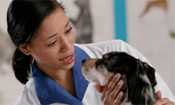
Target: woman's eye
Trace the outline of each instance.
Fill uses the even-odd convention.
[[[68,34],[72,29],[71,25],[70,28],[65,31],[65,34]]]
[[[56,41],[52,41],[54,42],[48,44],[47,46],[50,47],[54,46],[56,43]]]

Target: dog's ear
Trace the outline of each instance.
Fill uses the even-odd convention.
[[[145,70],[148,77],[152,85],[153,88],[156,84],[157,84],[155,74],[155,69],[146,63],[144,63]]]

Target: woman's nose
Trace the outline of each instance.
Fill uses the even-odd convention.
[[[71,46],[71,43],[70,43],[68,38],[64,36],[62,36],[61,39],[61,51],[64,51],[62,52],[69,50]]]

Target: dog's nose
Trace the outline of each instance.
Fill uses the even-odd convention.
[[[82,62],[83,65],[87,60],[88,59],[83,59]]]

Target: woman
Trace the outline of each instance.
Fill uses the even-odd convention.
[[[13,58],[13,67],[15,75],[18,80],[25,85],[22,95],[17,102],[17,105],[61,105],[65,104],[74,105],[100,105],[103,103],[106,105],[117,105],[121,104],[123,93],[120,89],[123,83],[120,79],[120,74],[112,75],[105,89],[101,89],[103,88],[97,85],[95,89],[95,84],[89,82],[82,76],[81,69],[81,61],[89,57],[99,57],[103,54],[110,51],[124,51],[142,60],[146,61],[146,59],[138,52],[133,48],[127,44],[121,41],[115,40],[98,43],[82,45],[74,44],[75,37],[73,28],[68,18],[64,12],[64,8],[55,0],[13,0],[9,6],[7,14],[8,32],[13,42],[17,46]],[[158,83],[158,88],[162,93],[164,95],[172,99],[174,98],[170,91],[162,80],[159,75],[157,75]],[[166,103],[171,104],[171,101],[160,98],[156,104],[160,105]],[[96,88],[102,91],[102,97],[96,90]]]

